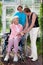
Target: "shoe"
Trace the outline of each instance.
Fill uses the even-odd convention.
[[[8,61],[9,57],[7,54],[4,59],[4,61]]]
[[[30,58],[33,58],[32,54],[31,56],[27,56]]]
[[[17,62],[18,60],[18,56],[16,54],[14,57],[14,60],[12,61]]]
[[[37,61],[39,59],[37,58],[34,58],[30,60],[34,61]]]

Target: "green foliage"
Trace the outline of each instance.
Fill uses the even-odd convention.
[[[42,43],[43,45],[43,3],[41,3],[40,8],[40,13],[39,18],[39,22],[41,34],[40,40],[41,38],[41,51],[43,55],[43,53],[42,46],[43,48]]]
[[[2,3],[0,3],[0,31],[1,33],[2,25],[2,19],[1,21],[2,13]]]
[[[41,42],[43,42],[43,3],[41,3],[40,8],[40,13],[39,18],[39,22],[41,33]]]
[[[7,8],[6,10],[6,14],[8,15],[9,13],[11,15],[14,10],[14,9],[10,7],[11,8]]]
[[[42,55],[43,51],[42,50],[42,45],[40,41],[40,38],[38,37],[36,42],[37,46],[37,49],[38,55]],[[31,46],[30,36],[28,36],[27,41],[27,45]]]
[[[1,15],[0,18],[0,31],[1,33],[2,26]]]
[[[2,14],[2,3],[0,3],[0,17]]]

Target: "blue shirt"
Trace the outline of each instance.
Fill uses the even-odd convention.
[[[12,15],[15,16],[17,15],[19,18],[19,24],[20,24],[24,27],[26,23],[26,14],[23,12],[17,12]]]

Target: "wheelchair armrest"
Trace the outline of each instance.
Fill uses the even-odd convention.
[[[3,38],[5,38],[9,36],[11,34],[9,33],[4,33],[2,37]]]
[[[3,34],[7,36],[10,35],[10,32],[8,33]]]
[[[3,34],[2,38],[9,37],[10,33],[11,35],[11,30],[10,28],[10,32],[6,33]]]

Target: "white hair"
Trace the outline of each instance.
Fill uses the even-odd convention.
[[[20,18],[18,16],[14,16],[13,15],[12,20],[16,18]]]

